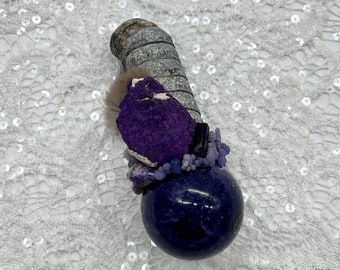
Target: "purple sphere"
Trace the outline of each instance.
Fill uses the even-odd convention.
[[[163,181],[155,182],[146,188],[143,194],[141,207],[143,222],[147,232],[155,244],[161,249],[172,256],[188,260],[196,260],[206,258],[214,255],[226,248],[236,236],[240,228],[242,222],[244,205],[241,190],[232,175],[223,169],[216,166],[212,168],[201,168],[191,172],[179,175],[169,175]]]

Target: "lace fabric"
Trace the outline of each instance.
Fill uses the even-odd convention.
[[[0,4],[0,208],[0,269],[209,269],[337,269],[340,264],[340,196],[340,142],[340,5],[338,1],[284,1],[248,0],[213,1],[191,0],[166,2],[153,0],[113,1],[5,1]],[[242,187],[245,203],[245,215],[242,228],[236,240],[222,254],[203,261],[188,262],[175,259],[161,252],[149,239],[143,228],[140,213],[140,196],[135,196],[126,177],[128,169],[124,154],[125,145],[117,132],[113,134],[104,127],[103,98],[120,65],[109,49],[110,35],[121,23],[133,17],[142,17],[157,24],[172,36],[205,122],[213,128],[220,127],[223,138],[231,148],[228,167]]]

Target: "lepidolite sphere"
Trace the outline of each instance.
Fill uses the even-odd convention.
[[[188,260],[196,260],[206,258],[215,255],[224,249],[230,244],[237,234],[240,228],[243,217],[243,199],[241,191],[237,183],[231,174],[222,168],[216,167],[211,168],[200,168],[195,171],[179,175],[168,175],[166,179],[155,183],[149,186],[143,194],[142,201],[142,217],[146,230],[150,237],[157,246],[165,252],[175,257]]]

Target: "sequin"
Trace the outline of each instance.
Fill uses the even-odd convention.
[[[5,10],[4,9],[0,9],[0,17],[5,18],[7,17],[7,14]]]
[[[191,70],[193,74],[197,74],[201,72],[200,71],[201,67],[198,65],[194,66],[191,68]]]
[[[340,155],[340,148],[339,149],[335,149],[331,152],[335,155]]]
[[[250,227],[252,227],[253,226],[255,222],[254,219],[250,218],[247,218],[245,221],[246,224]]]
[[[240,0],[229,0],[231,4],[237,4],[239,1]]]
[[[208,52],[205,57],[208,58],[206,59],[210,61],[213,60],[214,56],[214,53],[210,52]]]
[[[275,81],[273,82],[279,83],[280,77],[277,75],[272,75],[270,79],[270,81]]]
[[[32,18],[32,22],[35,24],[39,24],[41,21],[41,17],[38,15],[34,15]]]
[[[106,32],[106,27],[105,26],[101,26],[98,28],[98,32],[100,35],[104,35]]]
[[[107,160],[108,158],[108,154],[102,151],[99,153],[99,154],[100,159],[103,160]]]
[[[214,95],[216,96],[213,96],[211,100],[213,104],[214,102],[215,104],[220,102],[220,97],[218,95]]]
[[[257,110],[258,109],[254,106],[252,105],[248,107],[248,112],[252,114],[256,112]]]
[[[95,111],[96,112],[93,112],[91,113],[90,118],[92,121],[97,122],[99,120],[100,116],[100,114],[99,113]]]
[[[205,25],[211,24],[210,23],[211,21],[209,17],[207,16],[203,16],[202,20],[202,24]]]
[[[98,184],[101,184],[105,182],[106,180],[106,175],[104,174],[100,174],[97,176],[97,180]]]
[[[94,90],[91,94],[92,99],[95,99],[101,96],[101,92],[97,90]]]
[[[247,193],[242,193],[243,197],[244,203],[247,203],[249,199],[249,194]]]
[[[275,190],[273,186],[266,186],[265,190],[266,190],[267,193],[272,194],[273,194]]]
[[[23,145],[21,144],[17,144],[18,147],[17,152],[20,153],[23,151]]]
[[[0,130],[6,130],[8,126],[8,122],[4,121],[0,121]]]
[[[29,25],[30,25],[30,21],[26,19],[22,21],[21,24],[21,25],[25,27]]]
[[[272,97],[272,92],[270,90],[266,90],[263,92],[263,96],[268,99]]]
[[[23,242],[23,244],[26,248],[31,247],[33,243],[32,239],[26,237],[25,239],[24,237],[22,244]]]
[[[14,71],[19,70],[20,66],[20,64],[17,64],[13,66],[13,69]]]
[[[16,168],[16,175],[19,176],[23,174],[24,172],[24,167],[20,166]]]
[[[333,80],[335,81],[333,82],[335,87],[340,87],[340,77]]]
[[[121,270],[131,270],[132,269],[129,263],[128,262],[124,262],[121,266]]]
[[[109,23],[108,26],[111,31],[114,31],[118,26],[116,23],[112,22],[113,23]]]
[[[142,17],[142,16],[140,11],[134,11],[133,14],[133,18],[138,18]]]
[[[195,44],[193,48],[193,52],[196,53],[198,53],[200,50],[200,45],[199,44]]]
[[[305,106],[309,106],[311,103],[311,101],[309,97],[304,97],[301,101]]]
[[[140,251],[139,257],[141,260],[146,261],[149,257],[149,255],[147,251],[142,251],[141,253]]]
[[[32,64],[31,69],[32,74],[33,73],[37,73],[39,69],[38,70],[38,65],[34,64]]]
[[[298,77],[303,78],[307,76],[307,72],[303,70],[302,70],[298,72]]]
[[[300,21],[300,17],[297,15],[295,14],[291,16],[291,22],[295,24],[299,23]]]
[[[18,30],[17,30],[16,34],[19,36],[23,34],[24,31],[25,33],[25,28],[22,27]]]
[[[207,69],[208,74],[210,74],[210,75],[215,73],[216,71],[216,67],[213,65],[209,65]]]
[[[150,270],[151,269],[151,265],[147,264],[143,264],[141,269],[144,270]]]
[[[311,5],[307,4],[306,3],[303,7],[303,11],[306,13],[310,13],[311,11]]]
[[[184,17],[183,17],[185,22],[188,23],[190,23],[191,20],[189,16],[188,15],[184,15]]]
[[[9,164],[5,164],[5,171],[8,172],[9,172],[11,168]]]
[[[193,26],[197,26],[199,23],[199,18],[196,17],[192,19],[191,22],[191,23]]]
[[[73,3],[69,2],[68,1],[65,5],[65,9],[71,12],[73,11],[75,7]]]
[[[262,129],[260,129],[259,132],[259,136],[262,137],[266,137],[268,133],[268,130],[264,128]]]
[[[134,252],[129,252],[127,256],[127,259],[131,262],[135,262],[137,259],[137,254]]]
[[[260,155],[261,151],[258,149],[257,149],[253,152],[257,155]]]
[[[123,9],[124,8],[125,8],[127,4],[125,0],[118,0],[118,6]]]
[[[340,40],[340,32],[335,32],[337,33],[333,33],[332,36],[335,41],[336,41]]]
[[[240,110],[242,106],[240,102],[234,102],[232,105],[233,110],[238,111]]]
[[[264,214],[264,210],[262,209],[255,209],[254,211],[254,215],[258,217],[262,217]]]
[[[16,126],[17,127],[21,125],[22,121],[22,119],[20,118],[14,118],[13,121],[13,126]]]
[[[296,209],[294,204],[290,203],[287,203],[285,206],[285,208],[286,212],[291,213],[293,213],[295,210]]]
[[[296,40],[299,44],[299,46],[303,46],[305,44],[303,39],[301,37],[297,37]]]
[[[308,174],[308,168],[304,167],[303,166],[300,170],[300,175],[305,176]]]
[[[266,67],[265,66],[265,63],[263,59],[259,59],[258,61],[257,59],[257,67],[262,68]]]
[[[201,91],[200,94],[200,98],[203,100],[207,100],[209,97],[210,96],[208,92],[206,91]]]
[[[58,111],[58,114],[61,116],[65,116],[66,112],[66,108],[65,107],[61,107]]]

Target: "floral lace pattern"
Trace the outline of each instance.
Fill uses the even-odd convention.
[[[218,269],[337,269],[340,264],[340,171],[340,1],[315,1],[224,0],[216,1],[190,0],[174,1],[138,0],[117,0],[107,1],[89,0],[63,1],[23,0],[0,2],[0,215],[0,269],[195,269],[199,270]],[[213,128],[220,127],[222,136],[232,150],[228,160],[228,167],[240,184],[244,195],[245,205],[244,223],[237,238],[224,252],[210,259],[194,262],[181,261],[164,254],[149,239],[143,227],[140,212],[140,196],[135,196],[126,175],[128,168],[124,153],[125,145],[118,133],[112,134],[104,126],[103,97],[119,68],[119,63],[109,50],[110,35],[123,21],[135,17],[141,17],[157,24],[172,35],[205,122]]]

